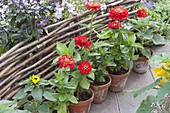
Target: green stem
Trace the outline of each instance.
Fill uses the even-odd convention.
[[[79,84],[78,83],[77,92],[77,97],[79,101],[80,88]]]
[[[93,26],[92,28],[93,23],[94,11],[92,9],[92,15],[90,27],[90,38],[89,36],[90,40],[91,42],[92,40],[91,41],[92,36],[92,32]]]

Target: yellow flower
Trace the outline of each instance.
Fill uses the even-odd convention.
[[[168,78],[169,76],[168,77],[169,74],[161,67],[159,68],[155,67],[157,68],[153,68],[153,70],[155,73],[154,77],[159,77],[160,76]],[[168,63],[167,63],[163,65],[166,67],[168,67]]]
[[[35,75],[34,75],[30,77],[30,80],[35,84],[39,83],[41,79],[40,78],[39,76]]]
[[[167,78],[164,78],[160,81],[159,86],[161,86],[165,83],[169,81],[168,80]]]
[[[155,73],[154,77],[162,76],[166,76],[166,71],[161,68],[154,68],[153,70]]]

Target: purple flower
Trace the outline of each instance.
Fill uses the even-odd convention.
[[[64,9],[64,7],[60,7],[62,8],[54,8],[56,9],[55,16],[57,19],[61,19],[62,17],[62,12]]]
[[[84,0],[85,3],[90,2],[90,0]]]
[[[39,72],[39,70],[37,70],[33,72],[35,73],[33,74],[38,74]]]
[[[149,9],[154,9],[155,8],[154,3],[155,2],[150,1],[148,2],[144,2],[144,5]]]
[[[38,29],[38,34],[43,34],[43,29],[39,28],[41,29]]]
[[[67,2],[66,4],[68,8],[68,11],[74,15],[78,15],[78,14],[75,10],[74,6],[71,4]]]
[[[46,25],[48,21],[48,17],[45,18],[45,19],[39,22],[38,26],[42,28],[42,27]]]

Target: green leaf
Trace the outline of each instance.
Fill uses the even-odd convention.
[[[66,100],[66,95],[64,94],[59,94],[59,101],[62,102]]]
[[[77,52],[76,52],[73,58],[74,58],[75,62],[77,62],[81,60],[81,57],[79,53]]]
[[[24,105],[24,109],[29,111],[33,113],[35,106],[31,103],[32,104],[27,103]]]
[[[80,86],[85,89],[89,89],[90,85],[90,80],[89,80],[85,77],[83,76],[80,82]]]
[[[149,95],[145,100],[143,100],[141,104],[140,105],[140,106],[136,112],[137,113],[151,113],[153,109],[152,106],[151,108],[153,101],[154,103],[155,97],[153,95]]]
[[[139,43],[135,43],[131,45],[133,46],[132,47],[143,49],[144,49],[142,45]]]
[[[72,40],[69,45],[69,54],[72,58],[75,48],[75,42],[76,41]]]
[[[160,102],[163,98],[164,100],[165,95],[169,93],[170,93],[170,82],[166,82],[165,84],[161,86],[158,90],[158,92],[156,96],[156,102]]]
[[[53,101],[57,101],[50,92],[46,91],[45,91],[43,95],[47,100]]]
[[[2,32],[1,34],[2,36],[2,40],[3,38],[6,42],[8,40],[7,35],[7,33],[6,32]]]
[[[127,19],[130,21],[135,24],[138,24],[138,21],[135,19]]]
[[[26,92],[24,91],[26,90],[22,89],[12,98],[15,99],[21,99],[27,96],[27,94],[23,92]]]
[[[91,27],[89,25],[85,24],[79,24],[82,26],[89,29]]]
[[[158,85],[160,82],[162,78],[157,79],[154,83],[153,83],[143,88],[139,89],[135,91],[133,91],[131,92],[135,98],[139,95],[146,91],[151,89]]]
[[[73,90],[76,89],[77,85],[73,82],[69,82],[62,87]]]
[[[16,22],[20,22],[25,16],[24,13],[20,12],[17,16],[16,18]]]
[[[149,59],[151,56],[151,50],[149,49],[142,49],[140,50],[142,54],[143,55],[145,56]]]
[[[76,104],[77,102],[78,104],[77,98],[73,95],[69,95],[68,98],[69,101]]]
[[[31,93],[33,98],[37,101],[42,102],[42,89],[38,88],[34,89]]]
[[[107,47],[113,47],[115,45],[112,45],[106,42],[100,41],[95,43],[94,42],[95,50],[97,48],[106,46]]]
[[[46,103],[48,102],[44,103],[40,106],[37,107],[38,112],[41,113],[50,113],[50,111],[48,103]]]
[[[97,28],[103,26],[103,24],[95,24],[97,25],[93,25],[92,28]]]
[[[67,113],[67,104],[65,103],[60,103],[58,107],[57,113]]]
[[[89,56],[100,56],[102,54],[98,53],[90,53]]]
[[[170,62],[170,56],[169,58],[170,54],[169,52],[163,52],[165,53],[161,53],[157,55],[155,55],[152,57],[151,58],[149,61],[149,62],[156,63],[163,63]]]
[[[57,63],[59,58],[61,57],[59,56],[53,60],[52,64],[56,64]]]
[[[15,103],[13,101],[5,100],[0,100],[0,106],[4,105],[5,106],[10,106]]]
[[[156,34],[153,38],[153,40],[154,44],[158,45],[159,44],[166,44],[167,42],[168,41],[159,34]]]
[[[67,44],[65,44],[58,42],[57,41],[57,45],[56,49],[57,53],[61,56],[61,55],[65,55],[65,54],[69,55],[69,50],[66,45]]]
[[[93,80],[95,80],[95,76],[93,72],[91,72],[91,73],[87,75],[87,76]]]

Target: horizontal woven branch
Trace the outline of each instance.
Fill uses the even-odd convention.
[[[45,30],[49,29],[53,29],[53,30],[49,32],[46,36],[44,36],[38,40],[37,40],[30,42],[27,40],[21,42],[12,48],[10,50],[0,57],[0,61],[3,61],[0,65],[0,79],[3,80],[0,84],[0,99],[11,99],[12,97],[22,86],[18,85],[22,82],[21,81],[28,77],[31,74],[37,70],[39,70],[39,73],[37,75],[42,77],[46,79],[49,79],[53,77],[53,72],[57,71],[58,70],[56,66],[57,65],[51,65],[52,61],[56,58],[57,54],[55,51],[56,44],[56,40],[57,41],[68,43],[73,38],[78,35],[88,35],[90,31],[86,28],[81,26],[80,24],[85,24],[90,23],[91,17],[90,18],[91,11],[87,11],[82,14],[73,17],[45,27]],[[129,9],[129,13],[130,17],[134,17],[133,16],[136,12],[136,10],[134,10],[134,6],[135,6],[141,1],[139,0],[114,0],[111,2],[107,3],[107,10],[108,10],[114,6],[118,5],[122,5],[127,8]],[[100,11],[96,12],[95,13],[93,25],[98,24],[103,24],[103,26],[95,29],[100,33],[102,29],[107,27],[107,23],[111,21],[113,21],[112,20],[108,18],[109,13],[101,15],[100,16]],[[93,38],[96,38],[94,32],[93,34]]]

